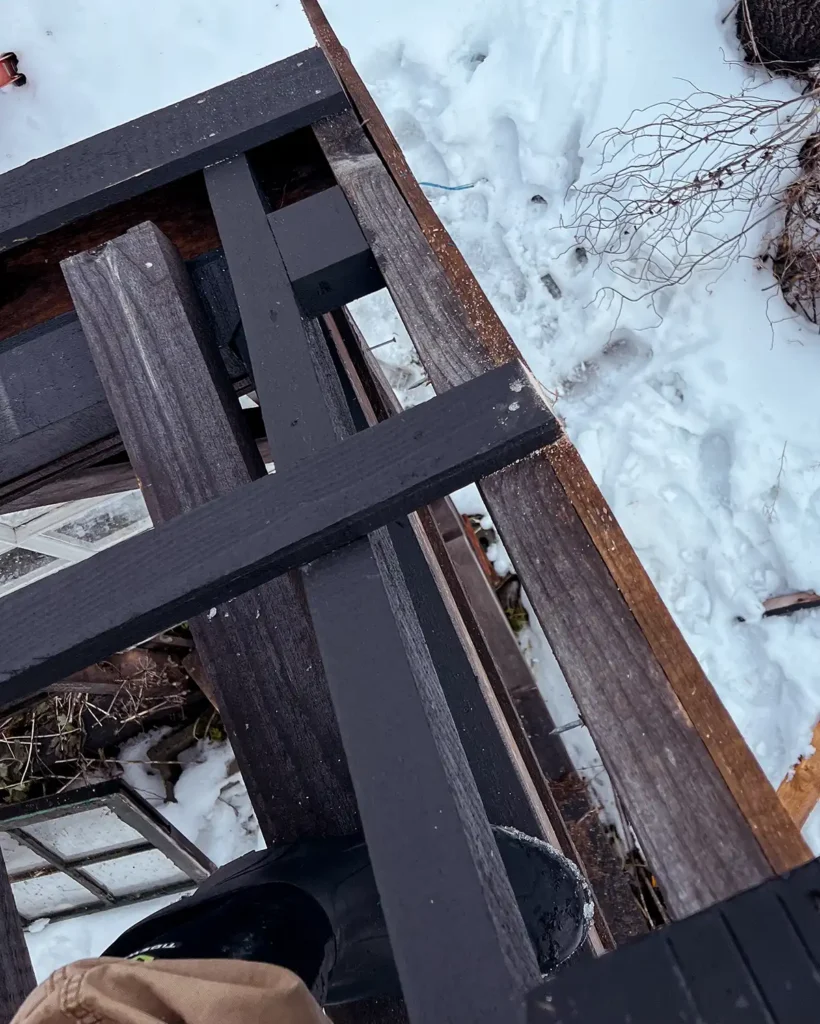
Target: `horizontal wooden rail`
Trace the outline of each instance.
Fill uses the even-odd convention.
[[[38,583],[7,596],[0,604],[0,703],[14,701],[173,624],[238,595],[287,570],[310,561],[391,521],[556,439],[559,430],[538,388],[521,365],[515,362],[435,400],[370,429],[295,465],[287,472],[256,481]]]
[[[320,48],[311,48],[264,68],[20,166],[0,176],[0,252],[72,221],[299,129],[346,106],[346,97]]]

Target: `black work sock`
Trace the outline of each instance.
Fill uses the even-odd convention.
[[[131,929],[107,949],[104,955],[147,961],[157,959],[237,959],[270,963],[289,969],[301,978],[319,1001],[323,1000],[335,949],[330,924],[325,913],[317,902],[301,890],[287,884],[271,883],[248,891],[238,890],[187,906],[185,899],[180,902],[178,910],[155,922],[148,921]]]

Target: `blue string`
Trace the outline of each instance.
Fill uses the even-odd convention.
[[[455,186],[450,186],[429,182],[423,181],[418,184],[423,186],[441,189],[451,191],[459,191],[469,189],[474,187],[476,183],[472,183]]]

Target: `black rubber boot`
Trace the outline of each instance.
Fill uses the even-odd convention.
[[[200,886],[196,893],[137,924],[117,940],[103,955],[150,958],[238,958],[279,964],[298,973],[320,1001],[330,1005],[361,999],[399,994],[400,989],[367,849],[361,837],[297,841],[247,855],[221,868]],[[576,951],[586,937],[592,906],[587,888],[575,866],[548,845],[508,828],[493,828],[497,843],[543,972],[547,974]]]

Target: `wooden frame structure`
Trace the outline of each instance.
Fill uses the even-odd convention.
[[[64,911],[49,914],[49,921],[61,920],[189,891],[215,871],[215,865],[193,844],[124,783],[117,779],[0,809],[0,833],[8,835],[36,856],[41,863],[27,869],[8,872],[11,885],[59,874],[67,876],[88,892],[87,901]],[[113,846],[95,851],[90,843],[80,855],[63,855],[35,835],[38,827],[49,822],[65,822],[73,816],[91,811],[110,811],[138,837]],[[88,869],[152,852],[162,853],[185,877],[171,883],[146,881],[126,894],[117,894],[104,883],[94,879]],[[30,923],[21,915],[22,924]]]
[[[0,351],[0,374],[22,411],[0,435],[0,502],[115,491],[136,474],[156,528],[0,601],[0,702],[18,699],[127,644],[188,617],[267,840],[365,830],[411,1022],[524,1020],[526,995],[539,980],[533,952],[490,832],[488,818],[555,840],[548,787],[540,790],[511,702],[493,682],[456,609],[446,608],[456,631],[441,640],[427,614],[424,519],[407,515],[479,477],[481,490],[675,916],[683,917],[809,860],[809,851],[697,664],[513,344],[415,183],[388,129],[314,0],[303,0],[325,54],[317,48],[0,176],[0,277],[18,284],[0,304],[7,339]],[[386,284],[439,396],[422,406],[372,424],[333,331],[325,314]],[[277,211],[275,147],[290,141],[304,156],[307,194]],[[21,936],[6,912],[0,980],[14,1004],[30,983]],[[261,402],[262,424],[240,414],[235,394],[254,386]],[[357,1007],[357,1021],[402,1020],[400,1005]],[[266,478],[256,442],[261,427],[278,471]]]

